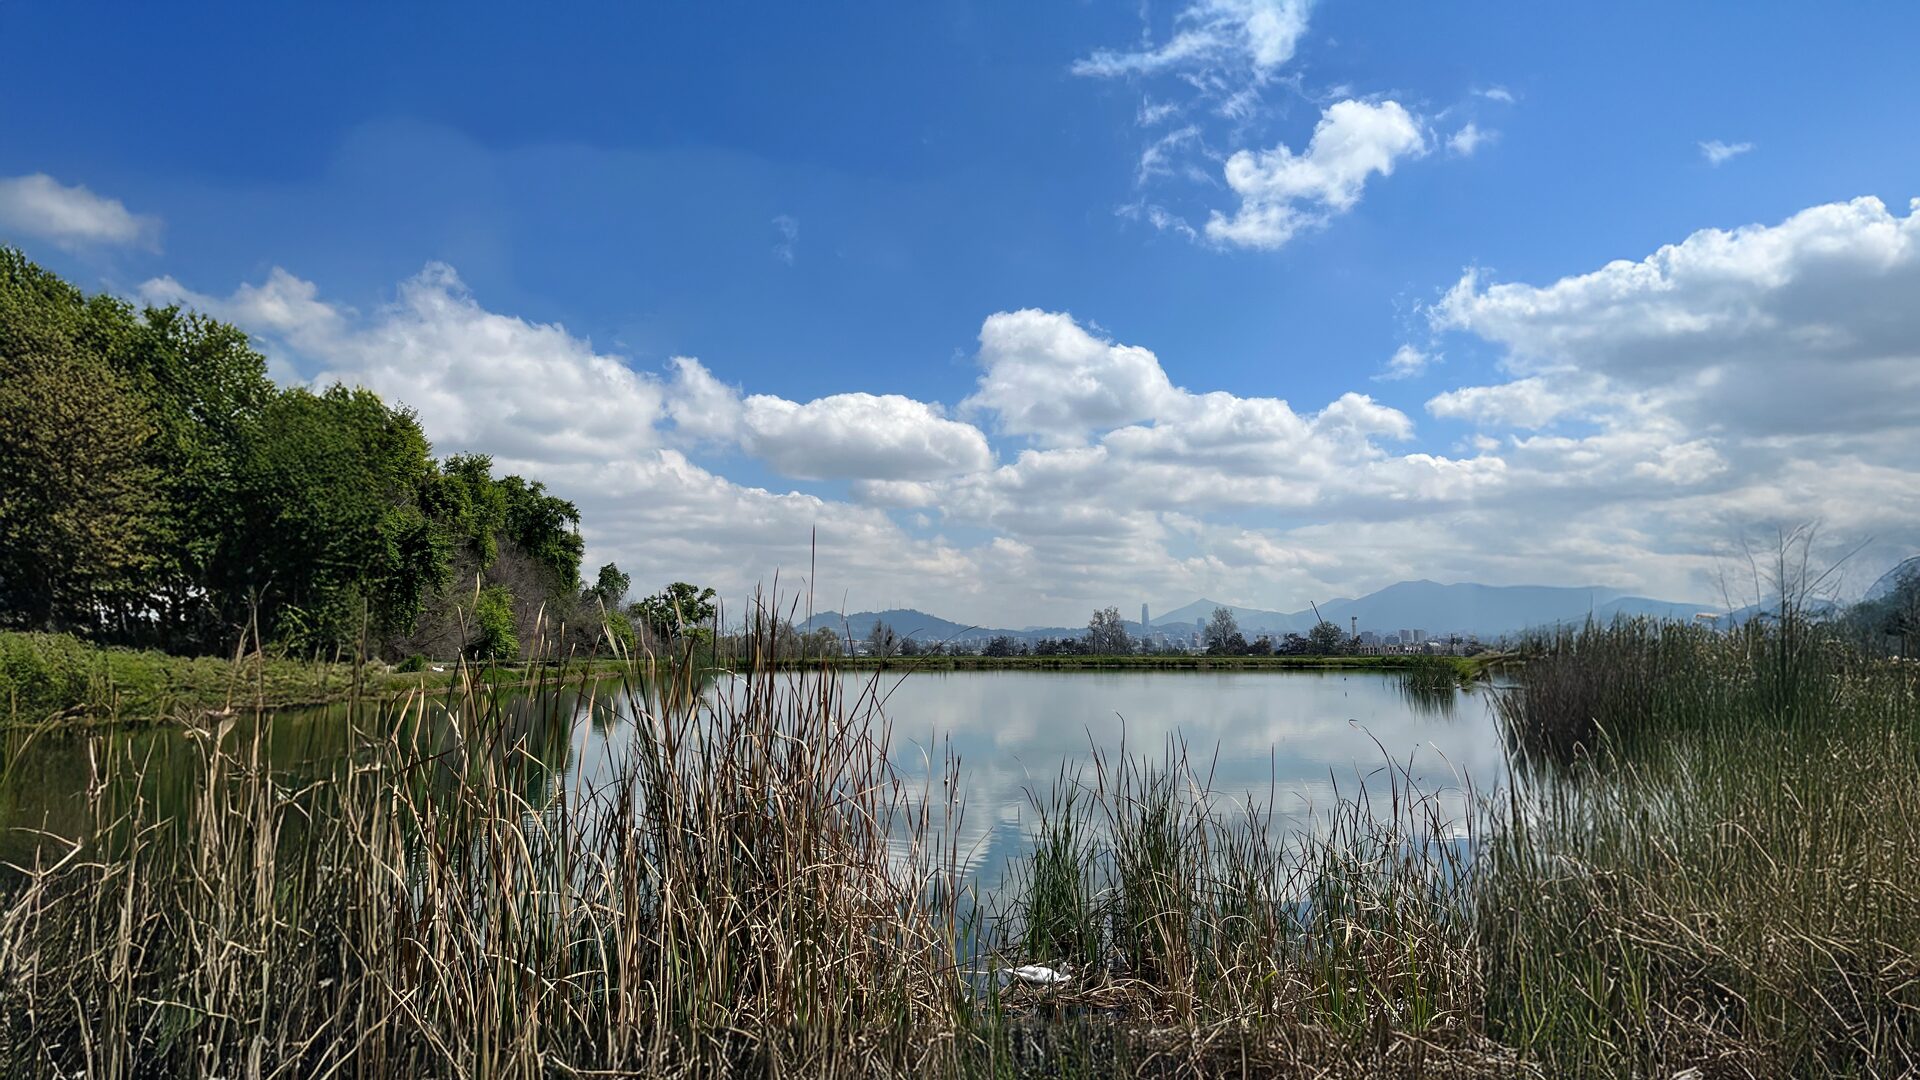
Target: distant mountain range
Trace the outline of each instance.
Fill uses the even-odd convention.
[[[1356,599],[1337,598],[1318,605],[1318,615],[1346,628],[1357,622],[1360,629],[1385,633],[1402,629],[1424,630],[1430,634],[1459,633],[1495,637],[1536,627],[1595,618],[1607,621],[1619,615],[1688,619],[1701,608],[1696,604],[1639,597],[1600,587],[1492,586],[1470,583],[1444,584],[1424,580],[1401,582]],[[1203,599],[1152,619],[1156,629],[1191,624],[1209,617],[1215,606],[1230,606],[1243,631],[1304,634],[1316,622],[1314,608],[1289,613],[1237,607]]]
[[[1694,603],[1650,599],[1599,587],[1491,586],[1470,583],[1442,584],[1424,580],[1398,583],[1362,597],[1334,599],[1319,605],[1319,614],[1347,629],[1355,619],[1360,630],[1388,634],[1404,629],[1421,631],[1432,637],[1456,632],[1490,639],[1537,627],[1624,615],[1687,619],[1704,608]],[[1003,634],[1018,639],[1071,636],[1085,632],[1085,626],[1006,628],[974,627],[908,608],[877,612],[825,613],[814,616],[803,628],[827,627],[858,639],[870,632],[875,621],[884,621],[898,633],[929,641],[976,639]],[[1283,612],[1227,605],[1201,599],[1151,618],[1153,630],[1172,633],[1190,631],[1220,606],[1229,607],[1246,636],[1306,633],[1316,621],[1313,609]],[[1128,621],[1128,633],[1141,634],[1139,622]]]

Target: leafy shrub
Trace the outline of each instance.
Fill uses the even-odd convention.
[[[489,659],[517,659],[519,649],[512,606],[512,594],[502,586],[490,586],[480,591],[475,601],[474,612],[476,636],[468,648],[473,656]]]
[[[633,620],[625,613],[615,610],[607,610],[604,614],[605,638],[622,654],[631,654],[636,646],[637,640]]]
[[[96,653],[77,639],[66,634],[0,633],[0,714],[11,718],[37,720],[86,700],[93,680]]]

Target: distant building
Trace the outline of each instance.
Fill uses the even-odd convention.
[[[1140,623],[1144,633],[1150,625],[1149,610],[1147,603],[1143,603],[1141,608]]]

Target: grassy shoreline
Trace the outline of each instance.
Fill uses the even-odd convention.
[[[616,660],[579,660],[556,664],[472,665],[453,660],[437,665],[445,670],[402,671],[381,662],[363,664],[249,655],[236,658],[176,656],[158,651],[96,646],[62,634],[0,632],[0,726],[39,725],[51,720],[124,724],[196,716],[233,709],[272,710],[323,706],[354,700],[370,703],[393,700],[412,694],[459,690],[467,681],[492,689],[531,688],[558,678],[611,677],[625,668]]]
[[[0,725],[35,724],[56,718],[80,721],[105,718],[120,724],[235,709],[285,709],[335,704],[356,696],[367,701],[390,700],[417,692],[450,690],[470,678],[493,688],[530,688],[557,677],[613,677],[626,668],[619,659],[580,659],[556,665],[515,663],[479,665],[450,661],[437,664],[445,670],[402,671],[380,661],[365,664],[254,655],[235,658],[177,656],[157,651],[98,646],[61,634],[0,632]],[[1472,657],[1388,656],[1208,656],[1204,655],[843,657],[781,660],[776,667],[789,671],[826,667],[845,672],[1082,671],[1221,671],[1430,673],[1465,685],[1480,678],[1499,657],[1492,654]]]

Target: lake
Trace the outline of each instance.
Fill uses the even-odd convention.
[[[964,810],[955,826],[963,861],[979,883],[990,888],[1027,840],[1030,792],[1047,793],[1063,776],[1093,783],[1093,752],[1163,760],[1172,746],[1183,746],[1195,774],[1220,799],[1270,801],[1282,824],[1312,829],[1316,811],[1361,791],[1384,795],[1390,772],[1401,771],[1463,822],[1470,788],[1483,794],[1505,783],[1506,759],[1485,690],[1408,694],[1397,675],[1367,672],[1184,671],[1017,671],[848,673],[841,678],[850,699],[871,693],[892,728],[891,758],[911,782],[938,776],[948,754],[956,755]],[[148,796],[163,806],[183,804],[199,774],[198,755],[178,729],[152,729],[112,737],[46,736],[8,748],[0,795],[0,859],[22,862],[36,842],[30,830],[78,836],[86,820],[84,793],[108,747],[153,761]],[[549,733],[536,740],[548,785],[563,781],[569,798],[587,799],[613,775],[632,732],[606,716],[632,714],[620,701],[590,710],[570,694],[551,701],[511,701],[515,722]],[[344,753],[345,709],[283,710],[259,730],[265,759],[277,769],[304,770]]]

